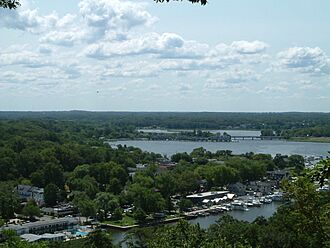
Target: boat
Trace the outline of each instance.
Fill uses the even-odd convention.
[[[231,205],[233,210],[249,211],[247,210],[249,210],[244,202],[240,201],[237,201],[237,200],[233,202],[232,203]]]
[[[252,201],[253,206],[260,207],[261,207],[262,203],[258,200],[253,200],[253,203]]]
[[[272,200],[275,201],[282,201],[283,199],[283,194],[280,192],[274,192],[274,194],[272,196]]]

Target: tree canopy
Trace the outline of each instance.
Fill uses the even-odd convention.
[[[15,0],[0,0],[0,7],[3,8],[16,9],[19,5],[20,7],[20,5],[19,1]]]
[[[0,0],[0,8],[4,8],[15,9],[19,6],[20,6],[20,2],[16,0]],[[194,3],[201,3],[201,5],[205,5],[207,4],[207,0],[188,0],[189,2]],[[171,0],[155,0],[153,1],[160,2],[168,2]],[[175,0],[177,1],[179,0]]]

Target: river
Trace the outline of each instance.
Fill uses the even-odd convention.
[[[277,209],[280,205],[281,204],[277,202],[273,202],[270,204],[264,204],[260,207],[254,207],[249,209],[249,211],[239,211],[237,210],[231,211],[227,213],[223,213],[216,215],[211,215],[204,217],[199,217],[195,219],[189,220],[188,222],[192,224],[199,224],[201,228],[206,229],[211,225],[216,223],[216,222],[220,217],[225,215],[226,214],[230,215],[239,220],[247,221],[250,222],[254,221],[257,217],[262,216],[268,218],[274,214]],[[112,239],[113,237],[114,244],[117,244],[125,239],[126,232],[123,232],[116,231],[112,232]],[[123,247],[127,247],[124,245],[123,243]]]
[[[130,140],[126,141],[109,142],[112,145],[118,145],[118,144],[137,147],[145,151],[153,152],[169,156],[179,152],[186,152],[190,153],[194,148],[203,147],[207,150],[214,152],[218,150],[231,150],[235,154],[240,154],[249,152],[269,154],[275,155],[279,153],[285,155],[299,154],[305,156],[323,156],[325,157],[329,155],[328,151],[330,151],[330,143],[302,142],[297,142],[278,140],[241,140],[238,142],[201,142],[179,141],[149,141]]]
[[[168,141],[144,141],[131,140],[127,141],[109,142],[112,146],[121,144],[124,145],[137,147],[145,151],[153,152],[165,155],[170,156],[178,152],[186,152],[190,153],[194,148],[203,147],[207,150],[214,152],[218,150],[231,150],[235,154],[240,154],[248,152],[270,154],[275,155],[279,153],[288,155],[297,154],[305,156],[329,156],[330,147],[330,143],[299,142],[295,142],[278,140],[244,140],[237,142],[202,142]],[[258,208],[252,208],[248,211],[231,211],[228,214],[240,220],[243,220],[251,222],[258,216],[270,217],[276,210],[279,204],[275,202],[271,204],[265,204]],[[195,224],[198,223],[203,228],[208,228],[210,225],[215,223],[223,214],[213,215],[205,217],[199,217],[188,222]],[[246,136],[253,135],[258,135],[258,131],[253,131],[235,130],[234,132],[229,130],[223,130],[232,135]],[[125,235],[125,232],[115,232],[113,235],[114,242],[117,243],[124,239]]]

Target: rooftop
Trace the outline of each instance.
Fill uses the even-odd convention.
[[[215,191],[213,192],[206,192],[190,195],[187,196],[187,198],[203,198],[213,196],[224,195],[230,192],[228,191]]]

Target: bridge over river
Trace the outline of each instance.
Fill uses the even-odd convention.
[[[236,136],[231,136],[231,140],[281,140],[285,138],[281,136],[240,136],[234,135]]]

